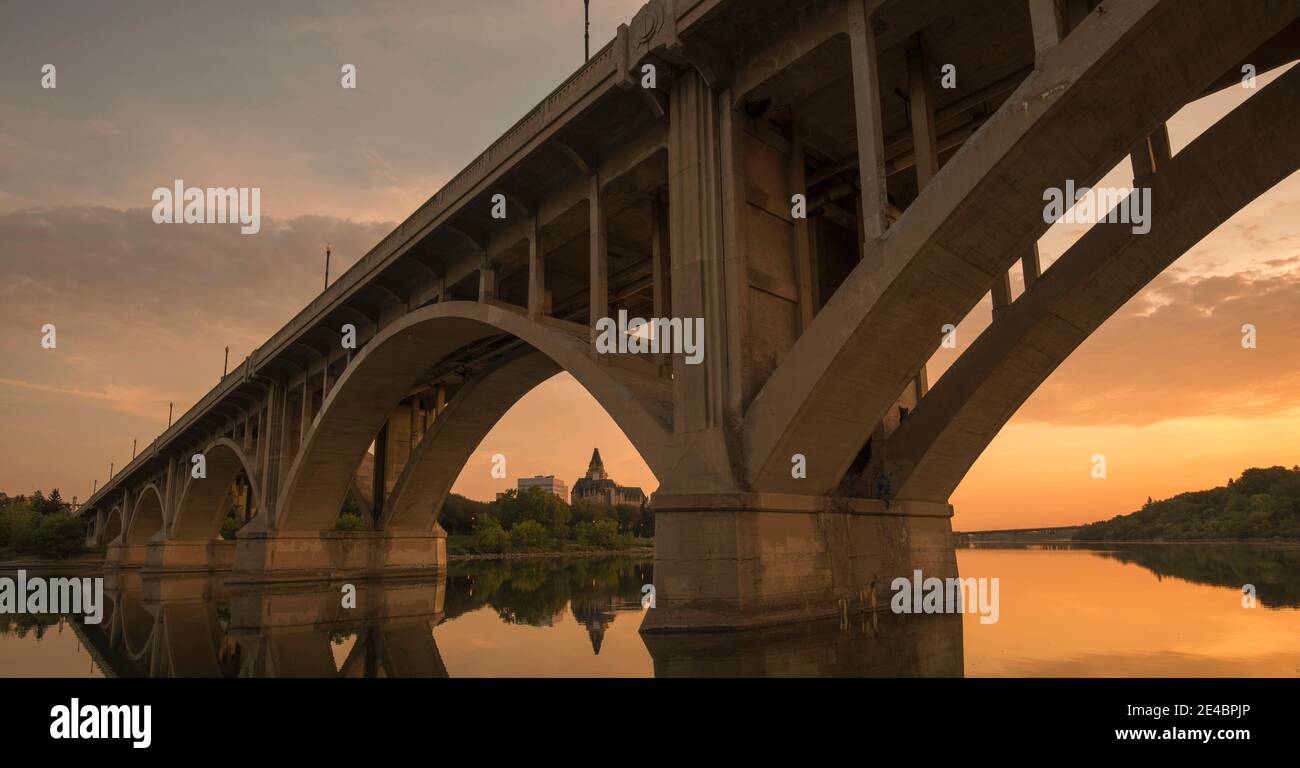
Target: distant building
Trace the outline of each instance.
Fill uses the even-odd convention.
[[[607,475],[597,447],[593,453],[586,475],[575,482],[572,494],[574,504],[580,501],[588,503],[612,506],[621,505],[641,506],[647,498],[640,487],[627,487],[618,485]]]
[[[544,492],[557,496],[567,504],[569,500],[569,491],[566,483],[552,475],[544,476],[539,475],[528,478],[520,478],[517,482],[517,488],[521,493],[532,487],[540,488]]]

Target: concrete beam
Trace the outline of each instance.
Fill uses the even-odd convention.
[[[879,63],[875,36],[863,0],[848,0],[848,22],[853,80],[854,106],[861,193],[861,238],[863,242],[875,241],[883,235],[888,226],[888,208],[883,129],[881,118],[879,75]]]
[[[593,344],[597,336],[596,325],[599,320],[609,315],[609,261],[606,225],[606,215],[603,207],[599,174],[591,177],[588,200],[589,210],[589,319]]]
[[[1221,119],[1148,179],[1154,211],[1151,232],[1136,235],[1127,224],[1096,224],[954,362],[932,391],[891,439],[887,450],[895,487],[901,497],[936,500],[948,498],[969,468],[1015,412],[1068,355],[1115,312],[1174,261],[1229,218],[1300,167],[1300,68],[1295,68]]]
[[[914,202],[884,240],[870,246],[884,271],[862,263],[840,286],[746,411],[744,429],[748,480],[756,489],[828,492],[835,487],[880,419],[938,346],[942,324],[957,322],[978,302],[1000,273],[1048,228],[1041,215],[1042,191],[1070,179],[1093,184],[1159,122],[1172,114],[1228,66],[1293,20],[1298,10],[1290,0],[1270,0],[1243,7],[1227,0],[1135,0],[1088,16],[1066,39],[1045,56],[1040,65],[944,170],[945,184],[931,187]],[[805,481],[789,477],[790,455],[804,452],[810,472]],[[1163,51],[1161,57],[1121,57],[1113,52],[1141,48]],[[1219,31],[1213,51],[1205,48],[1201,32],[1207,25]],[[1100,113],[1096,107],[1099,92],[1112,108]],[[1188,13],[1196,13],[1197,24],[1187,23]],[[1170,59],[1181,62],[1177,69],[1165,65]]]

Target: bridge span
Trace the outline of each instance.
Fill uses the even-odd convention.
[[[1090,333],[1193,244],[1300,166],[1300,67],[1286,71],[1172,157],[1165,122],[1181,107],[1213,90],[1240,85],[1243,63],[1262,73],[1300,56],[1300,0],[651,0],[611,41],[250,356],[79,508],[113,565],[150,571],[228,571],[230,584],[438,571],[447,559],[438,511],[467,458],[499,418],[532,387],[559,371],[570,372],[615,419],[656,475],[656,600],[642,630],[736,629],[837,615],[848,608],[882,605],[896,575],[956,576],[949,496],[971,465],[1019,406]],[[1153,200],[1151,231],[1099,223],[1047,270],[1038,260],[1045,189],[1092,185],[1127,156]],[[705,356],[696,366],[679,354],[600,354],[593,343],[597,322],[625,310],[632,317],[703,318]],[[924,367],[944,336],[991,291],[994,322],[931,389]],[[350,534],[331,530],[348,493],[365,496],[374,529]],[[220,524],[232,507],[249,519],[234,542],[221,541]],[[1013,299],[1008,270],[1022,266],[1026,289]],[[206,478],[190,477],[195,454],[206,456]],[[356,329],[356,349],[345,348],[346,325]]]

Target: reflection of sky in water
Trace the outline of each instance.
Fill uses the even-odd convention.
[[[963,617],[964,669],[968,676],[1253,676],[1291,677],[1300,675],[1300,609],[1295,608],[1300,576],[1300,550],[1231,549],[1175,545],[1108,552],[1059,549],[959,549],[958,562],[962,576],[1000,578],[1000,622],[983,626],[974,613]],[[428,647],[451,677],[502,676],[652,676],[657,666],[640,634],[639,579],[645,572],[624,561],[613,566],[584,563],[529,566],[477,563],[469,574],[454,569],[446,585],[445,610]],[[103,676],[71,624],[57,621],[44,626],[39,640],[35,626],[11,616],[0,622],[0,676]],[[355,629],[335,631],[327,649],[336,669],[363,655]],[[1260,607],[1242,608],[1240,586],[1223,585],[1247,573],[1259,573]],[[381,667],[390,648],[378,642],[371,657]],[[796,674],[808,666],[763,666],[766,670]]]
[[[1210,586],[1181,577],[1159,576],[1146,568],[1085,550],[958,549],[959,571],[964,576],[997,576],[1001,578],[1001,617],[997,625],[980,625],[977,616],[966,616],[963,624],[966,670],[969,676],[1256,676],[1289,677],[1300,675],[1300,612],[1295,609],[1242,608],[1240,587]],[[1290,554],[1293,565],[1300,556],[1294,549]],[[1300,569],[1292,568],[1293,579],[1300,578]]]

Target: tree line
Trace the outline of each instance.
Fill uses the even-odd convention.
[[[1239,478],[1230,478],[1226,485],[1207,490],[1188,492],[1158,501],[1149,498],[1139,511],[1081,527],[1072,538],[1079,541],[1250,539],[1278,538],[1283,539],[1300,539],[1300,466],[1246,469]]]
[[[523,490],[511,489],[495,501],[488,503],[471,500],[453,494],[444,505],[440,519],[445,530],[452,536],[469,534],[471,538],[466,548],[474,553],[494,553],[522,550],[591,549],[614,550],[631,546],[634,539],[652,537],[654,533],[653,511],[645,505],[604,505],[578,501],[572,504],[539,488],[530,488]]]
[[[85,522],[71,515],[71,505],[64,501],[57,487],[46,495],[39,489],[29,496],[22,495],[11,497],[0,493],[0,548],[22,553],[55,558],[67,557],[82,551],[86,533]]]

